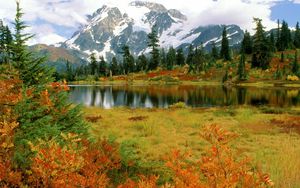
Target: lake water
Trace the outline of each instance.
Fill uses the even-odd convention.
[[[107,109],[114,107],[126,106],[132,108],[151,108],[155,107],[164,108],[168,108],[169,106],[178,102],[182,102],[191,107],[218,107],[234,105],[267,106],[281,107],[300,106],[300,89],[276,88],[239,87],[227,88],[220,86],[200,86],[172,85],[168,86],[154,85],[149,86],[70,86],[70,100],[75,103],[87,106],[95,106]]]

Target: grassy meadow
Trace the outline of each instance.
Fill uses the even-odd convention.
[[[196,158],[200,157],[207,144],[200,136],[201,129],[206,125],[217,124],[222,128],[236,133],[240,136],[232,143],[234,148],[242,155],[248,156],[266,172],[270,173],[272,179],[275,183],[275,187],[282,187],[293,188],[300,187],[300,176],[299,172],[300,162],[300,117],[296,115],[300,113],[300,108],[295,108],[283,110],[264,108],[260,109],[251,107],[239,107],[200,109],[187,108],[180,104],[169,109],[140,109],[118,108],[107,110],[90,107],[84,109],[85,116],[88,120],[92,121],[90,131],[94,138],[106,138],[120,143],[120,148],[121,156],[129,160],[136,161],[134,165],[138,165],[140,169],[154,171],[167,177],[166,172],[162,164],[157,162],[163,160],[172,150],[177,149],[184,151],[191,151]],[[122,154],[122,148],[127,151]]]

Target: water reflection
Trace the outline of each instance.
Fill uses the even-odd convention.
[[[261,88],[249,87],[227,88],[220,86],[71,86],[71,93],[70,97],[72,102],[79,103],[88,106],[96,106],[108,109],[113,107],[124,106],[135,108],[153,108],[151,107],[167,108],[171,105],[178,102],[185,102],[188,106],[195,107],[211,107],[218,106],[241,105],[251,105],[256,106],[265,105],[281,107],[294,106],[300,106],[300,89],[274,88]]]

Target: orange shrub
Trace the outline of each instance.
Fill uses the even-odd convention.
[[[120,168],[120,159],[118,153],[117,147],[110,144],[105,140],[98,143],[92,144],[87,141],[80,140],[76,135],[69,134],[64,136],[67,140],[67,144],[63,147],[58,144],[53,140],[46,143],[40,140],[40,144],[36,146],[31,145],[32,150],[36,152],[36,155],[33,160],[28,178],[28,184],[31,185],[41,187],[105,187],[109,185],[109,179],[107,174],[110,170]]]
[[[189,160],[192,156],[188,153],[182,154],[178,151],[173,152],[172,156],[169,160],[166,165],[173,171],[174,175],[173,179],[175,187],[184,188],[217,187],[262,187],[273,186],[273,183],[267,174],[263,174],[260,170],[253,168],[248,157],[244,158],[237,153],[233,151],[229,144],[237,135],[228,131],[224,131],[215,125],[213,125],[206,128],[203,132],[202,137],[212,145],[207,151],[203,157],[198,161]]]

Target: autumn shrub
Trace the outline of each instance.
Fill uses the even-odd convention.
[[[192,160],[192,155],[189,153],[182,153],[178,151],[174,151],[172,156],[166,164],[173,172],[173,183],[175,187],[195,188],[204,187],[263,187],[274,186],[268,175],[263,173],[251,164],[251,160],[234,151],[230,145],[230,143],[237,135],[231,132],[223,130],[215,125],[213,125],[206,128],[201,135],[211,146],[199,160],[197,161]]]
[[[13,112],[13,108],[21,99],[20,93],[22,81],[19,79],[18,72],[12,69],[8,66],[1,66],[0,69],[3,70],[0,76],[0,135],[0,187],[17,187],[22,185],[21,181],[22,177],[20,172],[14,169],[12,164],[11,157],[14,147],[14,135],[16,130],[19,126],[19,124],[16,120],[16,116]],[[7,74],[8,71],[11,74]]]
[[[62,135],[66,141],[67,144],[63,145],[59,145],[55,140],[45,142],[41,140],[38,145],[30,144],[32,149],[36,154],[32,161],[32,164],[28,173],[27,184],[36,187],[105,187],[109,186],[109,177],[110,171],[120,168],[120,157],[118,151],[118,147],[104,140],[96,143],[92,143],[86,140],[83,140],[75,134],[70,134]]]

